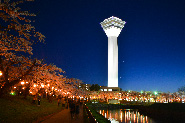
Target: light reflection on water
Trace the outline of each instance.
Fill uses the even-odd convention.
[[[128,109],[112,109],[110,110],[106,109],[104,110],[98,110],[98,112],[104,116],[106,118],[111,120],[111,123],[155,123],[155,121],[154,121],[149,117],[145,116],[141,114],[136,110]]]

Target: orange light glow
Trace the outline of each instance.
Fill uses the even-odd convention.
[[[0,71],[0,76],[2,76],[2,71]]]

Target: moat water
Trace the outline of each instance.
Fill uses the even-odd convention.
[[[101,114],[106,118],[112,121],[110,122],[113,123],[156,123],[153,119],[147,116],[145,116],[141,114],[140,113],[137,109],[104,109],[102,110],[98,109],[97,111]]]

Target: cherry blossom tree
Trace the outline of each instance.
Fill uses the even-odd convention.
[[[0,1],[0,16],[1,20],[0,29],[0,70],[2,74],[0,78],[0,96],[1,96],[7,92],[13,85],[17,84],[22,80],[32,71],[34,67],[39,65],[40,61],[36,59],[31,59],[32,51],[32,46],[34,43],[39,41],[43,43],[45,36],[40,33],[40,32],[36,31],[34,26],[32,26],[32,22],[29,18],[31,17],[29,16],[35,16],[35,14],[30,13],[27,11],[22,11],[20,7],[17,6],[20,6],[18,5],[23,3],[23,1],[16,1],[18,2],[8,0],[4,0],[4,2]]]
[[[46,93],[61,92],[62,89],[65,85],[65,78],[62,74],[65,72],[60,68],[56,67],[56,66],[51,64],[47,65],[48,64],[44,64],[41,66],[35,67],[32,72],[31,72],[29,76],[27,76],[27,79],[29,79],[31,87],[30,88],[30,94],[31,92],[34,96],[42,87]]]
[[[45,36],[36,30],[32,23],[31,17],[36,15],[27,11],[22,11],[19,5],[24,3],[22,0],[15,2],[16,0],[12,1],[8,0],[4,0],[4,2],[0,1],[0,17],[2,21],[0,25],[0,71],[1,75],[0,76],[0,96],[5,95],[9,90],[14,89],[19,86],[24,90],[29,91],[30,94],[35,95],[39,90],[43,90],[47,93],[53,94],[54,93],[60,95],[83,95],[84,93],[82,90],[78,89],[78,85],[81,81],[77,79],[68,79],[63,75],[64,71],[60,68],[56,67],[57,66],[51,64],[47,65],[40,60],[35,59],[31,59],[31,55],[33,55],[32,51],[32,47],[34,43],[40,42],[44,42]]]

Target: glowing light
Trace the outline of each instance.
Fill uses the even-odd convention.
[[[28,83],[27,81],[26,83]]]
[[[42,83],[41,87],[44,88],[44,85]]]
[[[15,93],[13,92],[9,93],[12,95],[15,95]]]
[[[36,87],[36,84],[32,85],[35,87]]]
[[[14,88],[16,88],[15,86]]]
[[[25,82],[21,82],[22,86]]]
[[[0,76],[2,76],[2,71],[0,71]]]

